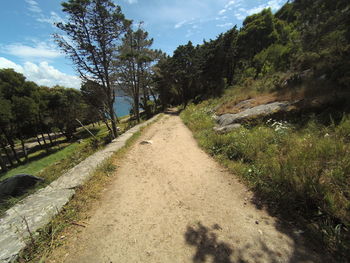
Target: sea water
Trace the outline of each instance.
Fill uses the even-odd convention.
[[[118,117],[122,117],[130,114],[131,105],[127,98],[125,97],[116,97],[115,103],[114,104],[114,108]]]

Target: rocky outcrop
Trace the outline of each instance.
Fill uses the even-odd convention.
[[[277,118],[289,116],[295,114],[314,113],[321,112],[328,108],[349,108],[348,103],[350,100],[350,92],[333,92],[335,93],[320,96],[292,101],[279,101],[271,102],[255,106],[258,101],[262,101],[261,97],[258,99],[251,99],[242,101],[232,107],[232,110],[237,113],[228,113],[217,116],[216,114],[213,117],[218,125],[213,129],[220,133],[228,132],[232,130],[241,127],[237,124],[247,123],[257,119]]]
[[[220,116],[217,117],[217,122],[220,128],[225,127],[235,124],[245,122],[250,120],[259,118],[263,117],[267,117],[277,113],[286,112],[291,111],[293,108],[291,103],[286,101],[284,102],[277,102],[269,103],[264,105],[254,106],[256,107],[246,109],[238,113],[234,114],[224,114]]]

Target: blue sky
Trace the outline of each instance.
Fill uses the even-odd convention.
[[[57,84],[69,87],[80,88],[80,81],[69,59],[62,54],[53,41],[52,34],[59,31],[53,26],[54,22],[65,21],[65,14],[61,12],[61,0],[6,0],[1,3],[0,15],[1,19],[0,28],[0,68],[12,68],[25,75],[28,80],[34,81],[40,85],[52,86]],[[273,11],[277,11],[287,0],[120,0],[114,2],[122,7],[122,11],[128,19],[132,19],[136,22],[143,21],[145,29],[154,40],[153,48],[161,49],[170,55],[178,45],[185,44],[190,40],[195,44],[201,44],[203,40],[215,39],[217,35],[228,30],[235,25],[239,27],[246,16],[258,12],[267,7],[271,7]]]

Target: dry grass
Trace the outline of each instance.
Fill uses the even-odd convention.
[[[292,75],[285,73],[275,73],[275,74],[256,80],[249,78],[240,84],[233,87],[229,87],[220,99],[216,99],[218,107],[216,107],[216,114],[220,115],[228,113],[237,113],[249,107],[253,107],[277,101],[288,101],[292,102],[305,100],[306,102],[320,98],[324,100],[329,97],[333,97],[344,92],[334,87],[329,83],[324,80],[316,79],[306,79],[296,84],[282,84]],[[246,103],[240,103],[246,100],[250,100]]]
[[[251,98],[247,99],[243,101],[237,101],[237,99],[232,100],[225,103],[221,106],[220,107],[216,112],[217,115],[222,115],[228,113],[234,114],[242,111],[248,108],[250,108],[261,105],[277,101],[277,97],[272,94],[268,94],[270,95],[264,95]]]

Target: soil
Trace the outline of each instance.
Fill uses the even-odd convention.
[[[283,227],[278,219],[269,215],[267,211],[259,207],[252,201],[254,196],[237,178],[223,168],[199,148],[191,133],[176,114],[171,114],[163,118],[146,130],[137,143],[131,148],[118,168],[114,179],[93,211],[86,227],[80,227],[81,232],[68,238],[65,245],[55,251],[46,262],[202,262],[228,263],[233,262],[322,262],[322,258],[303,239],[301,232],[291,227]]]

